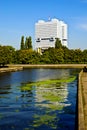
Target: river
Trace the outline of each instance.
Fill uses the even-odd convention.
[[[77,85],[77,78],[72,81],[66,82],[64,81],[68,79],[73,76],[77,77],[79,71],[80,70],[72,69],[25,69],[22,71],[4,73],[0,74],[0,130],[55,130],[74,130],[75,128],[76,107],[76,103]],[[61,79],[65,79],[65,80],[61,80]]]

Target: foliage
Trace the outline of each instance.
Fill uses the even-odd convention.
[[[62,44],[60,39],[58,38],[57,37],[55,44],[55,48],[59,48],[57,49],[62,48]]]
[[[29,49],[27,50],[21,50],[17,51],[17,53],[18,63],[23,64],[38,64],[39,62],[39,58],[37,58],[41,55],[39,54],[35,51],[31,50],[33,49]]]
[[[32,49],[32,39],[29,35],[28,42],[28,49]]]
[[[82,62],[83,60],[83,63],[87,63],[87,49],[85,49],[84,51],[83,49],[82,55],[80,59]],[[83,59],[81,59],[81,58],[82,58]]]
[[[44,51],[44,52],[41,58],[42,58],[41,61],[42,62],[48,64],[54,64],[63,63],[64,62],[63,59],[63,50],[61,49],[49,48],[48,50]]]
[[[32,40],[31,36],[25,38],[27,39],[24,41],[24,36],[22,36],[21,39],[21,48],[19,49],[23,50],[26,49],[24,50],[28,49],[32,49]]]
[[[15,50],[13,47],[9,46],[0,46],[0,65],[4,66],[4,65],[8,64],[13,63],[14,60]]]
[[[51,47],[43,51],[42,55],[38,53],[38,52],[32,49],[32,40],[31,36],[27,37],[26,38],[24,42],[24,36],[21,37],[20,50],[16,50],[11,46],[1,46],[0,44],[0,65],[11,64],[9,63],[22,64],[64,64],[62,63],[67,64],[74,64],[79,63],[77,64],[83,63],[87,63],[87,49],[83,50],[83,51],[79,49],[70,49],[65,46],[62,45],[60,39],[57,38],[55,44],[55,48]]]
[[[20,45],[21,49],[21,50],[25,49],[24,40],[24,36],[22,36],[21,39],[21,47]]]

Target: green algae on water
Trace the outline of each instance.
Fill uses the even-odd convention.
[[[31,87],[33,86],[37,86],[38,87],[42,85],[44,85],[45,88],[45,85],[55,84],[60,83],[66,83],[73,82],[76,78],[76,76],[73,76],[65,79],[57,79],[47,80],[34,82],[29,83],[22,86],[21,85],[21,90],[24,91],[28,91],[33,89],[35,89]],[[47,86],[46,85],[46,87],[47,87]]]

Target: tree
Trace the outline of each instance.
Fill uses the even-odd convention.
[[[21,50],[25,49],[24,40],[24,36],[22,36],[21,39]]]
[[[40,54],[37,53],[37,52],[30,49],[25,49],[27,50],[21,50],[17,51],[18,56],[17,54],[18,58],[18,63],[23,64],[36,64],[40,63],[39,59],[40,60],[39,56],[40,58]]]
[[[25,44],[25,49],[28,49],[28,37],[26,37]]]
[[[57,37],[55,44],[55,48],[59,48],[57,49],[62,48],[61,40],[58,38]]]
[[[64,63],[71,63],[73,59],[73,50],[69,50],[67,47],[63,46],[62,48],[64,52]]]
[[[81,63],[82,61],[82,51],[79,49],[75,49],[74,52],[74,63]]]
[[[32,49],[32,39],[30,35],[28,38],[28,44],[27,42],[28,49]]]
[[[48,50],[45,50],[42,56],[41,57],[41,62],[44,63],[49,64],[53,64],[64,63],[64,52],[62,48],[58,49],[52,48],[48,48]]]
[[[56,64],[59,63],[63,63],[64,61],[63,57],[64,53],[63,55],[63,49],[62,48],[58,49],[53,48],[49,48],[49,55],[50,63]]]
[[[32,40],[31,36],[27,37],[26,36],[25,45],[25,49],[32,49]]]
[[[85,49],[84,51],[83,49],[82,56],[82,62],[87,64],[87,49]]]
[[[45,64],[50,64],[49,52],[50,51],[46,50],[42,53],[44,54],[42,56],[41,54],[40,63]]]
[[[15,49],[13,47],[9,46],[0,46],[0,65],[4,66],[5,65],[13,62],[14,61]]]

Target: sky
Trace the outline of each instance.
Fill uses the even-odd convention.
[[[52,18],[56,18],[65,22],[68,26],[68,47],[71,49],[78,49],[80,48],[82,50],[87,49],[87,0],[0,0],[0,45],[10,45],[17,49],[20,49],[21,36],[23,36],[26,38],[27,36],[31,36],[32,37],[33,47],[35,43],[34,41],[35,37],[35,23],[39,21],[37,20],[43,20],[48,21],[49,17],[52,19]]]

